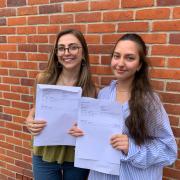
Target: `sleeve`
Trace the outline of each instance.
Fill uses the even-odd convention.
[[[120,157],[121,161],[126,161],[130,162],[132,166],[143,169],[147,168],[151,166],[160,166],[162,167],[170,165],[176,160],[177,156],[177,147],[175,139],[172,131],[170,125],[168,117],[162,104],[160,103],[156,111],[151,112],[148,116],[148,129],[150,129],[151,133],[151,138],[147,140],[146,141],[143,145],[138,146],[132,138],[129,138],[129,151],[127,155],[126,155],[122,153]]]

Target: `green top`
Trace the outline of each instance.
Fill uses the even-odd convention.
[[[74,162],[74,154],[75,150],[74,146],[41,146],[39,147],[35,146],[34,145],[33,150],[34,155],[41,156],[44,161],[51,162],[56,162],[61,164],[62,163],[66,161],[67,162]]]

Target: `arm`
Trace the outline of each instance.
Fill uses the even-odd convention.
[[[42,120],[37,120],[39,121],[34,120],[35,112],[35,108],[32,108],[29,112],[29,114],[27,118],[26,119],[26,124],[28,129],[31,133],[33,136],[38,135],[43,129],[46,125],[46,121]]]
[[[129,150],[127,155],[126,155],[122,153],[120,157],[121,161],[127,161],[133,166],[144,169],[149,167],[152,166],[166,166],[171,164],[176,160],[177,156],[177,146],[170,126],[168,117],[162,105],[160,103],[160,110],[156,110],[155,112],[150,112],[148,116],[148,128],[150,129],[151,139],[146,140],[146,141],[143,145],[139,146],[135,143],[133,139],[129,137]]]

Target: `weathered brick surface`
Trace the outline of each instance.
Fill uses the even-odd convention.
[[[180,130],[179,126],[180,122],[180,98],[179,94],[180,90],[180,32],[180,0],[145,0],[141,1],[137,0],[95,0],[91,1],[81,0],[1,0],[0,3],[0,179],[5,180],[13,180],[17,179],[32,180],[32,158],[31,143],[32,137],[26,127],[25,122],[28,112],[33,103],[34,84],[37,73],[47,67],[47,61],[57,34],[61,30],[69,28],[74,28],[83,32],[87,41],[90,55],[91,70],[93,75],[93,80],[101,87],[108,84],[114,78],[109,65],[111,60],[110,56],[114,43],[125,33],[137,33],[141,35],[148,47],[148,61],[151,65],[150,75],[152,84],[155,90],[160,93],[166,110],[167,110],[172,128],[177,140],[178,147],[180,148]],[[178,156],[178,160],[171,166],[164,169],[164,175],[163,180],[178,180],[180,176],[180,150]]]

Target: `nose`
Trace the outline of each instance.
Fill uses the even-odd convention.
[[[69,48],[64,48],[64,52],[65,56],[67,54],[69,54]]]
[[[118,66],[124,66],[124,58],[122,57],[120,58],[119,58],[118,62]]]

